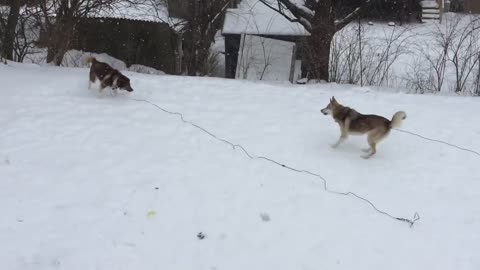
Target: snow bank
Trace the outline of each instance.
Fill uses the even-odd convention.
[[[105,53],[100,54],[94,53],[85,52],[76,50],[70,50],[65,53],[61,66],[66,67],[88,67],[87,60],[88,57],[93,56],[97,58],[100,61],[107,63],[116,69],[121,70],[126,70],[134,72],[147,74],[158,75],[163,75],[167,73],[144,65],[134,64],[128,67],[124,62]],[[37,53],[30,55],[26,59],[25,63],[32,63],[42,65],[46,65],[46,55],[48,51],[44,50]]]

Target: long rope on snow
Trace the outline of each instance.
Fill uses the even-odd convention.
[[[460,150],[472,153],[480,157],[480,153],[477,151],[467,148],[462,147],[452,144],[451,143],[436,139],[432,139],[413,132],[394,128],[394,130],[404,133],[412,135],[428,141],[430,141],[443,144],[457,149]]]
[[[299,169],[287,165],[270,158],[262,156],[257,156],[250,153],[246,148],[239,144],[235,144],[225,139],[219,137],[213,133],[206,129],[190,121],[186,120],[182,114],[178,112],[169,111],[154,103],[144,99],[138,99],[132,98],[133,101],[146,103],[166,113],[171,115],[175,115],[179,117],[183,123],[188,124],[202,131],[207,134],[211,137],[218,141],[222,142],[231,146],[233,150],[240,149],[249,159],[256,160],[262,160],[266,161],[270,163],[295,172],[309,175],[317,178],[323,181],[323,188],[326,192],[337,195],[346,196],[351,196],[364,202],[371,206],[375,211],[392,219],[403,222],[408,223],[411,228],[413,227],[418,220],[420,220],[420,216],[416,211],[411,219],[401,217],[397,217],[385,211],[380,210],[374,203],[366,198],[349,191],[345,192],[336,191],[328,188],[328,183],[326,179],[321,175],[307,170]]]

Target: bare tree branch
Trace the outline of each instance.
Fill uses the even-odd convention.
[[[355,10],[342,19],[340,20],[336,20],[335,23],[335,27],[337,31],[341,29],[347,25],[353,20],[355,19],[357,15],[361,12],[361,7],[357,7]]]
[[[269,8],[275,11],[289,21],[293,23],[299,23],[309,32],[311,32],[312,28],[312,26],[310,20],[304,17],[298,16],[296,16],[292,11],[292,14],[297,18],[292,18],[285,13],[284,11],[286,7],[279,1],[289,1],[287,0],[278,0],[278,8],[277,8],[273,6],[265,0],[258,0],[262,3]]]
[[[300,17],[304,18],[309,21],[313,20],[315,13],[306,7],[304,6],[299,6],[289,0],[277,0],[277,1],[282,3],[294,16],[298,18]]]

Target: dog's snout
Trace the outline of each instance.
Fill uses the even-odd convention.
[[[321,110],[321,113],[325,114],[323,115],[328,115],[332,113],[331,109],[327,108],[325,108]]]

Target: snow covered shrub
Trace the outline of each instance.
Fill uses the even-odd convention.
[[[471,76],[480,58],[480,17],[476,16],[467,16],[463,21],[457,17],[453,19],[460,21],[459,26],[455,30],[453,42],[449,49],[449,59],[453,65],[455,76],[455,85],[453,88],[456,93],[465,92],[465,91],[473,93],[475,91],[469,91],[473,85],[474,78]]]
[[[61,65],[67,67],[87,67],[88,65],[86,59],[91,56],[95,56],[98,60],[104,62],[108,64],[114,68],[120,70],[127,70],[127,65],[122,61],[109,55],[104,53],[100,54],[86,52],[75,50],[70,50],[65,53]]]
[[[411,89],[415,93],[423,94],[426,93],[430,93],[435,92],[435,88],[434,83],[435,79],[433,78],[431,70],[428,66],[424,65],[421,59],[416,59],[413,64],[411,64],[407,70],[404,79],[406,89]]]
[[[411,53],[411,43],[413,42],[415,35],[408,26],[392,26],[394,27],[384,28],[382,32],[377,34],[377,36],[368,40],[365,51],[362,55],[362,67],[363,65],[362,75],[365,79],[365,84],[377,86],[385,86],[389,87],[394,86],[396,75],[394,74],[393,67],[400,57]]]
[[[480,96],[480,60],[477,61],[477,66],[474,84],[473,87],[473,94],[476,96]],[[480,56],[478,56],[479,57],[480,59]]]
[[[378,27],[364,26],[364,24],[352,24],[337,33],[332,44],[330,70],[331,80],[341,83],[345,83],[380,86],[391,86],[396,80],[393,67],[400,57],[411,53],[410,44],[415,34],[411,32],[409,27],[400,26],[386,27],[382,26]]]
[[[337,32],[332,42],[330,61],[330,81],[334,82],[343,83],[355,84],[359,83],[361,79],[360,76],[362,67],[360,62],[361,56],[361,52],[365,49],[366,39],[363,33],[364,26],[360,25],[360,31],[358,25],[346,27],[341,31]]]
[[[220,56],[220,52],[212,51],[214,50],[210,49],[206,60],[202,66],[200,70],[200,75],[203,76],[215,76],[219,73],[220,65],[220,59],[219,61]]]
[[[458,93],[465,93],[472,94],[476,92],[476,80],[475,72],[480,60],[480,17],[476,16],[469,16],[454,14],[445,14],[442,22],[433,24],[430,33],[430,38],[425,39],[416,46],[415,53],[418,59],[415,64],[410,66],[410,68],[407,72],[407,80],[417,92],[420,84],[424,90],[418,92],[433,92],[450,91]],[[430,83],[425,84],[424,82],[427,77]]]
[[[155,75],[165,75],[166,73],[160,70],[158,70],[154,68],[142,65],[136,64],[132,64],[134,65],[129,66],[127,70],[138,73],[148,74]]]

